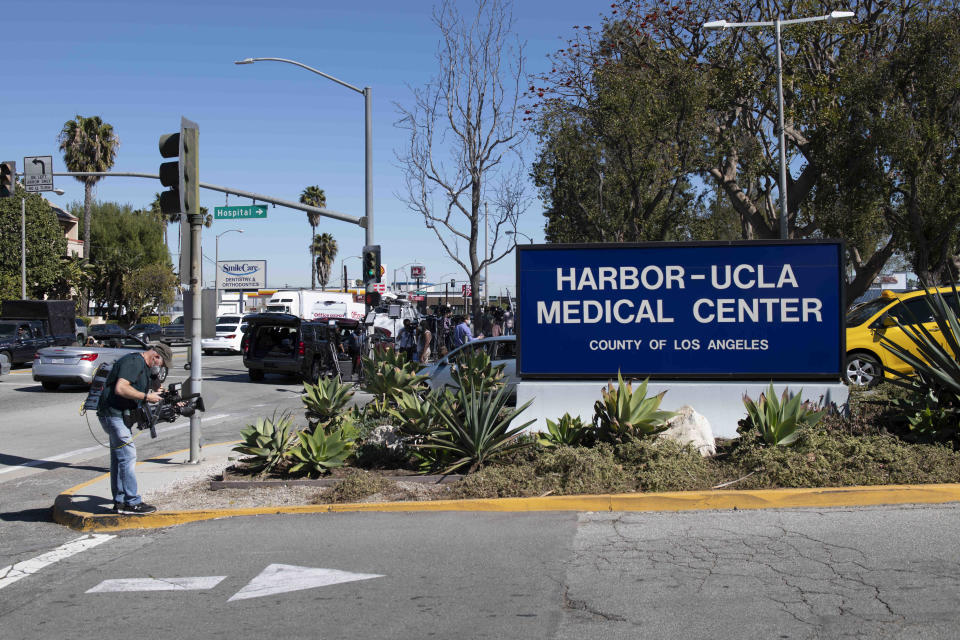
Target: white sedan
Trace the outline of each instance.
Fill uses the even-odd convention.
[[[475,340],[455,349],[445,356],[434,363],[423,368],[418,372],[429,376],[427,383],[431,389],[442,389],[446,387],[457,388],[452,372],[457,366],[463,356],[478,349],[485,351],[489,356],[493,365],[504,365],[503,373],[506,384],[511,392],[511,396],[515,397],[516,385],[518,381],[516,366],[516,336],[501,336]]]
[[[241,349],[241,343],[243,335],[243,329],[247,325],[240,316],[220,316],[216,328],[216,337],[212,338],[206,338],[201,340],[201,347],[204,354],[208,355],[218,351],[234,352],[239,353]]]

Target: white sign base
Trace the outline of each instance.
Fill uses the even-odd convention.
[[[651,380],[648,384],[647,393],[648,397],[667,390],[659,409],[669,411],[688,405],[708,420],[715,437],[732,438],[739,437],[736,431],[739,421],[747,416],[741,397],[746,394],[755,401],[769,386],[769,381],[661,381]],[[592,421],[595,402],[601,399],[601,391],[606,385],[605,380],[587,381],[521,381],[517,386],[517,407],[532,399],[532,405],[513,421],[515,425],[534,419],[535,423],[526,428],[528,432],[547,432],[546,418],[555,422],[565,413],[580,417],[586,425]],[[826,404],[833,403],[844,410],[849,394],[846,384],[815,381],[773,382],[774,389],[778,397],[786,387],[791,394],[802,393],[803,399]],[[638,381],[634,381],[633,388],[637,389]]]

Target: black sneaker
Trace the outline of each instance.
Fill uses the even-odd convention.
[[[121,509],[125,506],[123,503],[113,503],[112,511],[117,514],[121,513]]]
[[[152,513],[157,511],[156,507],[142,502],[134,505],[124,504],[118,510],[118,514],[133,514],[140,515]]]

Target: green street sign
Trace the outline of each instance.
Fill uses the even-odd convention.
[[[214,219],[236,219],[263,218],[267,218],[267,205],[261,205],[256,205],[215,207],[214,214]]]

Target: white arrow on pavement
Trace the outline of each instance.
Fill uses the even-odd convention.
[[[280,593],[289,592],[336,584],[382,577],[384,575],[374,574],[353,573],[332,569],[306,567],[282,564],[271,564],[232,597],[228,601],[260,597]]]
[[[125,592],[146,591],[182,591],[211,589],[221,582],[227,576],[208,576],[204,577],[149,578],[115,579],[105,580],[85,593]]]

